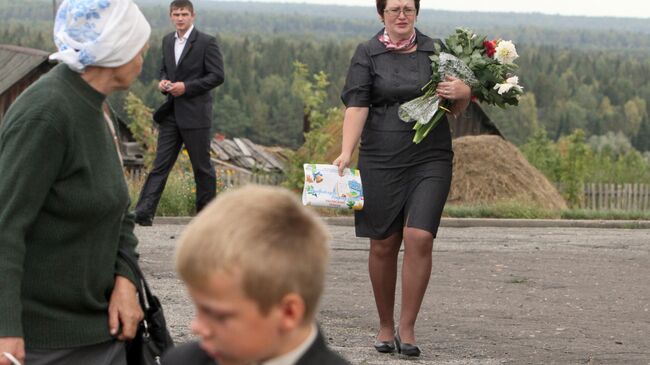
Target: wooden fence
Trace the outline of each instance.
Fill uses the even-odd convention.
[[[602,210],[642,211],[646,211],[650,210],[650,184],[600,184],[590,183],[585,185],[584,192],[584,198],[581,207],[585,209]]]

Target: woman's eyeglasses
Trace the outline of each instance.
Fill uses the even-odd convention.
[[[389,15],[391,18],[395,18],[399,17],[400,13],[404,13],[405,16],[410,17],[414,16],[416,13],[416,9],[412,8],[402,8],[404,9],[398,8],[392,8],[390,9],[386,9],[385,8],[384,13]]]

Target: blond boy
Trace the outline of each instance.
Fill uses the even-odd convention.
[[[323,287],[328,257],[328,233],[319,219],[301,205],[290,192],[279,188],[250,186],[222,195],[197,216],[184,233],[176,258],[177,269],[185,283],[196,306],[196,315],[192,323],[193,332],[199,336],[200,342],[182,346],[173,350],[164,357],[162,365],[191,364],[248,365],[344,365],[346,361],[328,349],[314,321]]]

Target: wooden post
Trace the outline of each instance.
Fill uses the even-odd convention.
[[[633,189],[633,185],[631,184],[626,184],[627,196],[627,206],[626,210],[629,211],[633,210],[632,209]]]
[[[604,184],[600,183],[598,185],[597,183],[598,189],[598,210],[602,210],[604,206],[603,207],[604,202],[603,191],[603,185]]]

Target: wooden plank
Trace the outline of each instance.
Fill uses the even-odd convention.
[[[627,193],[626,204],[626,209],[627,211],[631,211],[632,209],[632,200],[633,198],[632,191],[633,193],[632,188],[633,188],[632,184],[626,184],[626,185],[625,189]]]
[[[239,155],[241,156],[237,156],[233,159],[236,165],[243,167],[249,170],[250,170],[255,167],[255,162],[252,158],[243,156]]]
[[[212,162],[216,165],[222,166],[226,168],[226,169],[230,169],[238,171],[244,173],[250,174],[252,173],[248,170],[234,164],[212,158]],[[222,170],[224,169],[219,169],[217,166],[217,169]]]
[[[232,159],[242,155],[242,153],[234,142],[230,140],[224,140],[220,145]]]
[[[244,142],[243,142],[238,138],[234,138],[234,142],[240,150],[244,156],[252,156],[252,154]]]
[[[258,148],[258,149],[262,155],[263,154],[265,157],[271,164],[273,166],[277,169],[281,171],[285,171],[286,167],[286,165],[280,161],[277,157],[277,156],[272,153],[268,152],[263,148]]]
[[[263,147],[255,144],[251,141],[247,139],[242,138],[242,141],[248,145],[254,155],[260,155],[259,160],[261,160],[268,164],[270,169],[269,171],[274,168],[279,170],[283,172],[285,168],[283,164],[278,161],[275,157],[265,151]]]
[[[645,184],[639,184],[639,202],[638,200],[639,207],[639,211],[644,211],[644,204],[643,206],[645,195]]]
[[[245,157],[244,160],[246,165],[253,169],[258,169],[264,171],[271,171],[272,166],[265,160],[263,156],[256,152],[254,146],[253,142],[245,140],[241,138],[235,138],[235,142]]]
[[[217,141],[212,141],[211,144],[211,148],[212,150],[217,156],[220,160],[228,160],[231,158],[230,157],[222,147],[221,149],[221,147]]]
[[[255,159],[259,169],[260,168],[266,170],[272,168],[269,162],[265,159],[263,155],[259,153],[255,147],[255,144],[248,139],[240,138],[239,140],[245,147],[249,152],[251,157]]]

